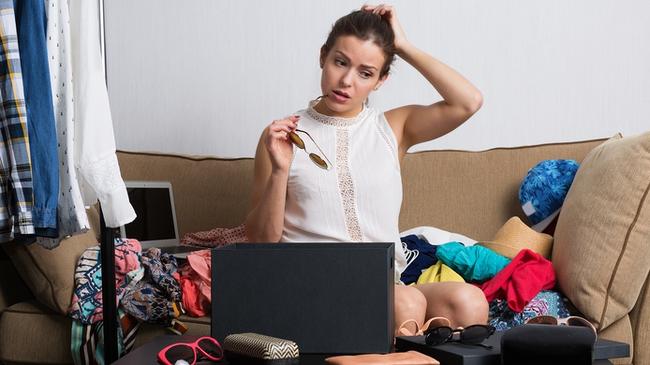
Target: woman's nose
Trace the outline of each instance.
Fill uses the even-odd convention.
[[[347,72],[341,77],[340,82],[341,86],[351,86],[352,82],[352,72]]]

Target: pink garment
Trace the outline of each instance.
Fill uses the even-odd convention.
[[[205,316],[210,313],[211,293],[211,250],[200,250],[192,253],[187,256],[187,263],[180,268],[180,284],[182,292],[183,301],[183,305],[188,315],[198,317]]]
[[[512,261],[491,279],[480,286],[489,302],[497,298],[503,298],[507,299],[508,307],[519,314],[527,304],[542,290],[547,290],[555,287],[555,273],[551,262],[535,252],[528,249],[524,249],[519,252]]]
[[[210,313],[211,293],[211,254],[210,250],[202,250],[191,253],[187,258],[187,263],[180,268],[180,282],[183,299],[183,305],[189,316],[199,317],[204,316]],[[215,228],[211,230],[185,234],[181,240],[181,244],[186,245],[199,246],[213,248],[221,247],[230,244],[248,242],[245,232],[245,224],[240,225],[232,228]]]
[[[233,243],[246,242],[248,241],[245,231],[245,225],[243,224],[232,228],[215,228],[211,230],[185,234],[181,240],[181,244],[186,245],[198,246],[215,248],[213,247],[219,247]]]

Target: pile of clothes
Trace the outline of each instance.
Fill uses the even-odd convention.
[[[532,226],[531,228],[518,217],[512,217],[500,228],[492,240],[479,242],[464,236],[429,227],[419,227],[403,233],[402,245],[407,257],[407,266],[401,277],[401,281],[408,285],[440,281],[460,281],[474,284],[482,290],[490,304],[489,322],[498,330],[505,330],[524,323],[527,319],[540,315],[551,315],[557,317],[568,317],[567,299],[555,289],[555,273],[550,258],[553,241],[552,232],[562,204],[578,168],[577,162],[573,160],[545,160],[530,169],[520,188],[519,197],[523,211]]]

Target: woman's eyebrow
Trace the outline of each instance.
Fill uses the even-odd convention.
[[[350,61],[350,59],[346,54],[339,50],[336,50],[335,53],[336,53],[344,58],[345,58],[346,61]],[[372,65],[363,64],[360,66],[364,68],[378,70],[378,68]]]

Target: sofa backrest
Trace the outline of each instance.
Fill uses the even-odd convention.
[[[250,158],[229,159],[150,153],[139,153],[118,151],[117,155],[123,180],[168,181],[172,184],[178,226],[180,235],[191,232],[206,230],[218,227],[233,227],[243,223],[250,206],[250,193],[252,188],[254,160]]]
[[[580,142],[559,143],[511,148],[499,148],[478,152],[444,150],[409,153],[402,163],[404,196],[400,221],[400,230],[421,226],[432,226],[460,233],[476,239],[490,239],[499,227],[511,216],[523,216],[518,200],[519,185],[529,169],[543,159],[574,159],[581,161],[590,150],[605,140],[592,140]],[[249,209],[253,175],[253,158],[226,159],[165,154],[117,151],[123,180],[155,180],[170,181],[173,187],[180,234],[220,227],[234,227],[243,222]]]
[[[529,169],[541,161],[547,159],[574,159],[580,162],[589,151],[607,139],[600,139],[578,142],[557,143],[507,148],[497,148],[479,152],[448,150],[428,151],[407,154],[402,164],[402,171],[404,194],[400,222],[400,230],[421,226],[432,226],[446,230],[459,233],[478,240],[490,240],[501,226],[512,216],[518,216],[526,222],[518,197],[519,188]]]

